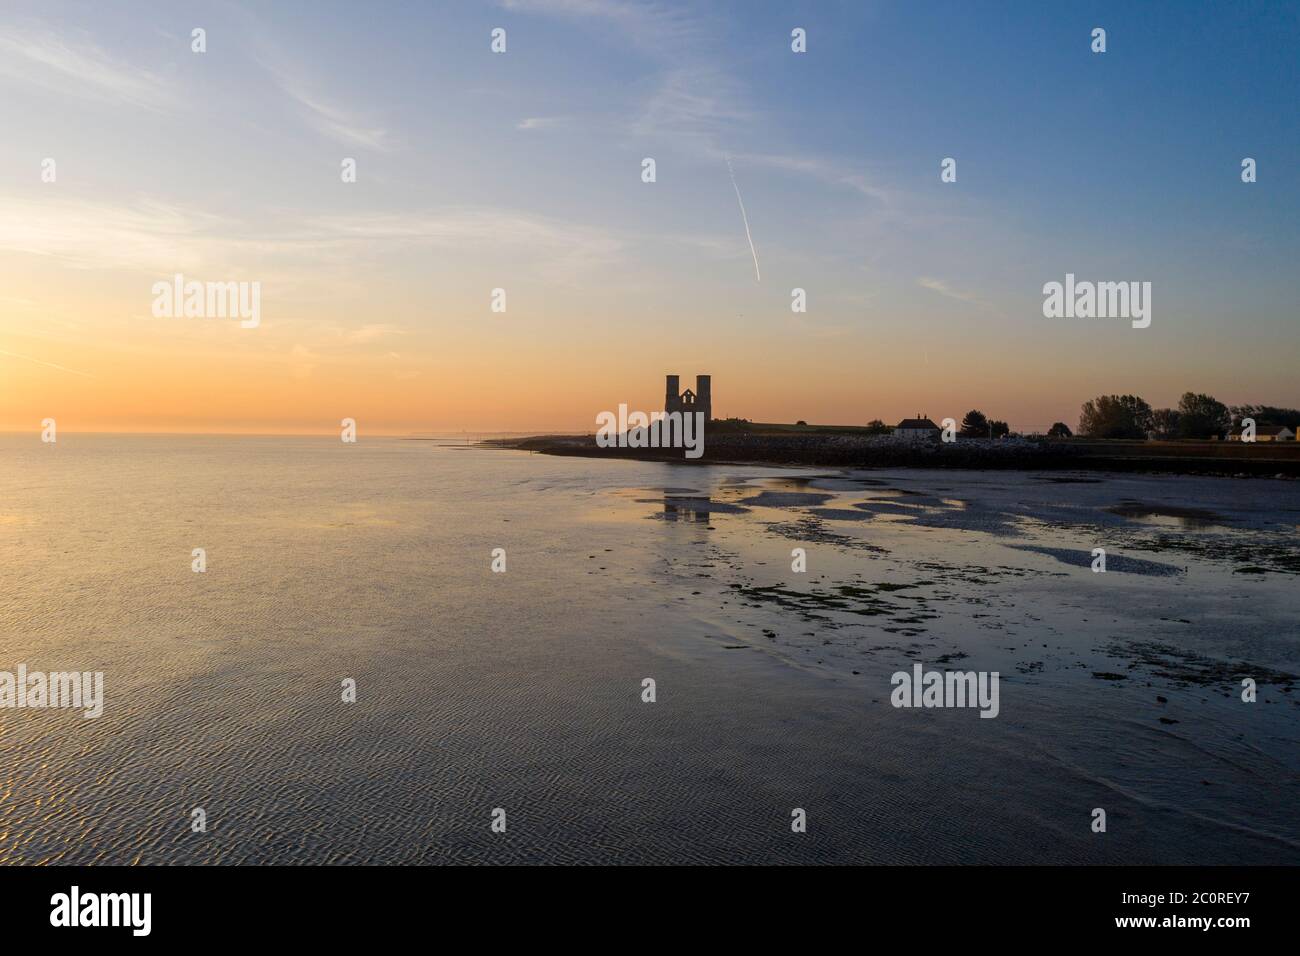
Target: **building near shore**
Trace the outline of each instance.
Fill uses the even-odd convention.
[[[711,387],[711,375],[696,375],[696,390],[687,389],[680,392],[680,376],[671,374],[666,376],[665,412],[703,413],[705,423],[712,420]]]
[[[927,417],[918,413],[917,417],[902,420],[893,430],[894,437],[918,440],[938,439],[940,432],[939,427]]]
[[[1255,430],[1255,442],[1296,441],[1296,432],[1287,426],[1275,425],[1258,425]],[[1227,437],[1229,441],[1242,441],[1242,428],[1234,427],[1229,433]]]

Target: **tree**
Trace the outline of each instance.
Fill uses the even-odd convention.
[[[1180,398],[1179,409],[1178,435],[1184,438],[1203,438],[1222,437],[1231,426],[1232,419],[1227,407],[1209,395],[1187,392]]]
[[[1009,433],[1009,427],[1006,422],[998,420],[990,420],[989,425],[990,435],[995,438],[1007,436]]]
[[[1047,434],[1048,438],[1069,438],[1073,436],[1071,429],[1064,423],[1057,422],[1052,425]]]
[[[1079,432],[1092,438],[1116,439],[1145,439],[1151,428],[1152,412],[1149,404],[1139,397],[1132,395],[1107,395],[1085,402],[1080,411]]]
[[[1248,417],[1253,419],[1257,425],[1274,425],[1290,427],[1294,429],[1300,422],[1300,410],[1262,405],[1243,405],[1230,407],[1230,412],[1234,420],[1238,422],[1242,419]]]
[[[869,422],[866,426],[866,433],[869,435],[883,435],[892,434],[893,428],[878,418]]]
[[[989,423],[985,415],[977,410],[970,410],[962,421],[959,433],[962,437],[990,437]]]
[[[1179,425],[1181,416],[1178,410],[1165,408],[1157,410],[1152,413],[1152,432],[1154,437],[1162,439],[1171,439],[1179,436]]]

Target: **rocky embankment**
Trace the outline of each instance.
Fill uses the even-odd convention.
[[[1070,446],[1013,439],[948,443],[904,440],[886,436],[825,433],[756,434],[743,432],[706,433],[704,455],[695,463],[735,462],[847,467],[914,467],[1019,468],[1064,467],[1079,457]],[[531,438],[495,441],[491,444],[549,454],[690,462],[681,449],[627,448],[600,448],[592,436],[540,436]]]
[[[1300,475],[1300,460],[1277,460],[1263,449],[1254,456],[1207,457],[1202,449],[1144,449],[1141,443],[1115,443],[1014,438],[996,439],[962,439],[952,443],[823,431],[796,432],[719,431],[706,432],[703,457],[687,460],[682,449],[598,447],[594,436],[555,435],[489,441],[484,444],[556,455],[683,462],[687,464],[742,463],[849,468],[884,467],[1045,470],[1066,469],[1156,472],[1233,476],[1294,477]]]

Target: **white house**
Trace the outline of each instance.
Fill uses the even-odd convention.
[[[918,417],[902,420],[893,430],[893,436],[910,439],[935,439],[939,437],[940,430],[938,426],[927,417],[918,415]]]
[[[1255,431],[1255,442],[1296,441],[1296,432],[1286,426],[1270,425],[1258,425]],[[1228,441],[1242,441],[1242,435],[1241,428],[1233,428],[1228,435]]]

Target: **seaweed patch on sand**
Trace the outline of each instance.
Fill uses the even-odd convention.
[[[1261,684],[1273,684],[1288,694],[1300,679],[1294,674],[1242,661],[1228,661],[1199,654],[1156,641],[1111,642],[1102,649],[1107,655],[1127,662],[1129,671],[1143,671],[1149,676],[1165,679],[1178,686],[1222,686],[1225,697],[1240,692],[1240,679],[1250,678]]]
[[[900,625],[897,632],[912,636],[924,632],[923,623],[940,616],[929,609],[927,597],[920,595],[904,598],[916,602],[916,606],[910,608],[880,595],[917,587],[915,584],[855,585],[842,584],[823,589],[815,587],[807,591],[798,591],[784,585],[758,586],[731,584],[730,588],[755,607],[770,604],[796,612],[805,620],[817,621],[831,627],[844,626],[847,622],[837,619],[834,615],[843,614],[869,617],[886,616],[894,625]]]
[[[1254,567],[1265,571],[1286,574],[1300,574],[1300,542],[1279,540],[1274,533],[1263,531],[1242,531],[1232,535],[1212,534],[1190,535],[1161,534],[1155,537],[1133,534],[1124,537],[1120,540],[1125,548],[1153,553],[1177,553],[1216,563],[1228,563],[1243,567]]]
[[[961,566],[935,561],[917,561],[912,565],[919,569],[938,575],[946,581],[981,586],[988,586],[1000,578],[1023,578],[1038,575],[1047,575],[1066,576],[1067,572],[1044,572],[1031,569],[1002,566],[991,567],[972,565]]]
[[[1106,572],[1114,572],[1163,577],[1172,576],[1186,573],[1186,569],[1172,565],[1130,557],[1109,552],[1106,556]],[[1040,554],[1050,557],[1064,564],[1090,569],[1094,559],[1090,550],[1060,548],[1037,545],[1008,545],[1015,550]]]
[[[890,553],[887,549],[858,538],[833,531],[827,528],[820,518],[812,515],[807,515],[797,520],[786,522],[765,522],[764,527],[771,534],[795,542],[828,544],[846,549],[869,552],[874,555],[884,555]]]

